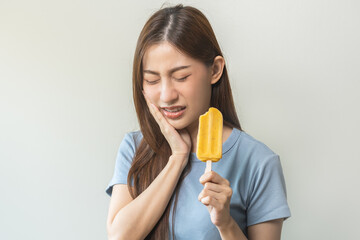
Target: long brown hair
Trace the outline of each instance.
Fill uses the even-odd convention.
[[[189,56],[202,62],[207,66],[212,66],[215,56],[223,56],[211,26],[206,17],[197,9],[192,7],[179,4],[173,7],[169,7],[161,9],[154,13],[145,24],[139,36],[134,56],[133,69],[133,97],[139,123],[143,138],[136,151],[128,176],[128,187],[133,199],[141,194],[152,182],[166,165],[171,154],[171,149],[161,132],[159,127],[149,110],[142,93],[143,77],[142,60],[147,49],[151,46],[165,41],[171,44],[179,50]],[[235,109],[226,67],[225,65],[220,79],[216,84],[212,85],[211,106],[219,109],[223,113],[224,124],[242,130]],[[175,193],[169,202],[163,214],[151,232],[147,235],[146,239],[167,239],[169,232],[169,220],[171,203],[174,199],[173,224],[177,200],[178,192],[182,181],[191,168],[191,161],[188,161],[188,165],[184,170],[175,189]]]

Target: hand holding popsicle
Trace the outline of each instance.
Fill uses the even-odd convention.
[[[231,222],[232,218],[230,214],[230,202],[232,195],[232,190],[229,181],[226,179],[221,177],[218,173],[212,171],[203,174],[200,179],[200,183],[204,185],[203,189],[199,194],[198,198],[203,204],[207,206],[209,211],[212,223],[219,228],[226,226]]]
[[[211,163],[219,161],[222,156],[222,144],[223,124],[223,120],[221,112],[218,109],[211,107],[208,112],[200,116],[197,143],[197,156],[199,160],[206,161],[206,165],[205,172],[200,179],[200,183],[204,185],[204,188],[199,195],[198,198],[208,208],[213,224],[219,227],[225,225],[231,220],[230,209],[230,201],[232,194],[232,190],[229,181],[223,178],[218,174],[211,170]]]

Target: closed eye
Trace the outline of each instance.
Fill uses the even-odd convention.
[[[153,85],[159,82],[159,80],[150,81],[145,79],[144,80],[145,82],[150,85]]]
[[[188,75],[184,77],[179,79],[175,78],[177,81],[183,81],[187,79],[187,78],[192,74]]]

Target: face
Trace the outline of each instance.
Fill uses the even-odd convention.
[[[156,105],[170,124],[176,129],[188,128],[189,130],[193,129],[197,129],[198,121],[199,116],[207,111],[210,106],[211,90],[211,69],[203,63],[184,54],[168,43],[163,43],[154,45],[148,48],[143,59],[143,89],[146,94],[152,103]]]

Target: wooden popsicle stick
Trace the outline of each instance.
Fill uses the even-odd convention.
[[[210,172],[212,167],[212,161],[211,160],[207,160],[206,163],[205,173]]]
[[[212,161],[211,160],[207,160],[206,163],[205,173],[210,172],[212,167]],[[208,211],[211,212],[212,208],[211,206],[207,206]]]

